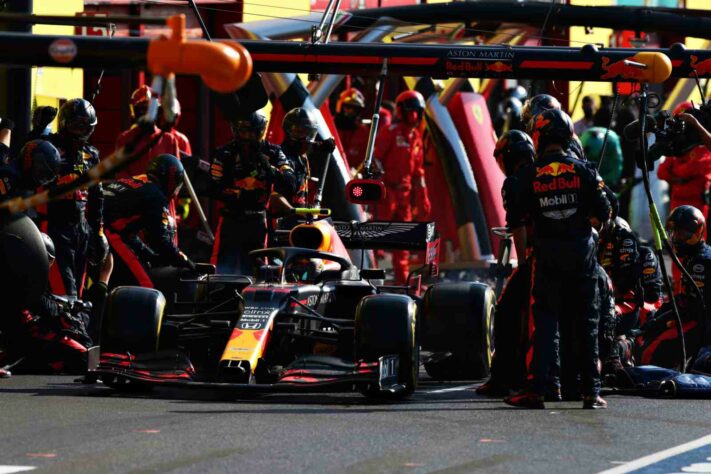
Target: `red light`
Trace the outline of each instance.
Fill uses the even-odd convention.
[[[363,196],[363,188],[359,186],[356,186],[352,188],[352,194],[353,196],[358,198]]]

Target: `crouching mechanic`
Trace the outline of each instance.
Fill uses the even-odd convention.
[[[603,225],[600,235],[598,250],[598,260],[610,279],[614,301],[614,312],[610,321],[601,321],[600,358],[605,363],[603,367],[605,372],[611,372],[623,366],[632,365],[631,354],[632,343],[631,336],[646,320],[649,315],[655,313],[662,303],[662,281],[657,259],[652,249],[641,245],[626,221],[618,216]]]
[[[293,170],[284,154],[279,147],[268,142],[263,139],[267,124],[266,116],[258,112],[254,112],[231,125],[235,139],[215,151],[210,171],[213,184],[212,188],[213,196],[223,204],[216,234],[211,263],[217,266],[218,273],[230,273],[251,274],[252,268],[248,253],[253,250],[266,247],[267,227],[266,211],[270,196],[275,190],[286,195],[293,195],[296,191],[296,182]]]
[[[64,299],[54,296],[48,287],[36,303],[21,313],[19,320],[9,328],[9,360],[19,361],[13,371],[18,372],[64,373],[81,374],[87,369],[87,348],[93,344],[88,332],[91,306],[78,300]],[[47,234],[41,233],[43,239],[51,268],[55,261],[55,245]]]
[[[533,347],[532,382],[528,389],[504,400],[512,406],[544,409],[544,396],[550,367],[555,355],[555,336],[557,327],[560,333],[561,379],[563,391],[578,384],[574,377],[579,370],[584,409],[606,408],[606,402],[599,396],[600,384],[598,357],[599,294],[597,272],[596,248],[592,223],[608,221],[611,213],[610,204],[605,195],[602,181],[597,173],[566,151],[573,140],[573,124],[569,116],[562,111],[553,109],[544,111],[534,118],[532,139],[537,152],[537,159],[534,166],[521,168],[514,176],[514,180],[507,190],[507,223],[514,233],[517,254],[525,255],[527,246],[526,221],[530,220],[533,226],[532,297],[532,310],[535,326]]]
[[[684,205],[673,209],[667,220],[667,228],[676,253],[687,271],[693,279],[693,283],[684,278],[681,292],[677,296],[677,303],[681,319],[688,357],[694,358],[701,348],[711,344],[711,286],[708,282],[711,278],[711,248],[705,242],[703,237],[706,225],[704,217],[700,210],[692,206]],[[668,368],[679,367],[681,352],[677,324],[670,302],[665,304],[640,328],[640,334],[636,339],[635,358],[642,365],[655,365]]]
[[[377,204],[376,218],[380,220],[411,221],[415,218],[424,220],[430,215],[431,206],[425,180],[423,143],[419,128],[425,108],[424,98],[419,92],[410,90],[399,94],[396,99],[398,121],[386,129],[378,136],[374,152],[375,156],[382,164],[384,172],[383,179],[387,190],[385,202]],[[409,268],[409,251],[394,251],[393,256],[393,267],[396,284],[404,284],[408,278]]]
[[[115,261],[114,275],[111,280],[111,286],[126,285],[136,285],[153,288],[154,284],[147,271],[151,267],[168,266],[195,268],[194,263],[175,246],[173,237],[176,231],[175,224],[169,213],[169,202],[181,189],[184,178],[184,168],[176,156],[163,154],[156,157],[149,163],[147,174],[121,179],[108,183],[105,188],[105,205],[106,233]]]
[[[496,350],[492,360],[490,379],[476,390],[480,395],[495,396],[507,396],[510,389],[522,389],[526,374],[526,352],[528,345],[528,323],[529,307],[527,303],[531,289],[530,257],[530,252],[524,255],[518,255],[519,264],[510,276],[497,302],[497,310],[495,314],[495,344]],[[494,150],[494,156],[499,166],[507,177],[502,188],[502,195],[505,207],[508,207],[507,188],[518,181],[513,176],[520,168],[533,165],[535,158],[535,149],[531,138],[525,133],[519,130],[510,130],[499,139]]]

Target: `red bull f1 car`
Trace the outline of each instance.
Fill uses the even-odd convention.
[[[384,271],[360,268],[353,263],[348,251],[371,248],[425,250],[428,269],[433,268],[437,257],[438,237],[433,223],[401,222],[334,222],[310,219],[288,231],[289,245],[254,251],[255,271],[253,277],[206,274],[181,282],[189,288],[190,300],[169,302],[159,290],[136,287],[119,287],[111,293],[103,323],[100,349],[94,349],[89,373],[101,378],[104,384],[119,389],[142,388],[154,385],[260,391],[324,391],[357,390],[369,396],[406,397],[416,389],[421,362],[432,376],[440,379],[483,378],[488,372],[491,351],[494,292],[482,283],[440,283],[429,287],[422,297],[417,296],[419,284],[397,287],[383,285]]]

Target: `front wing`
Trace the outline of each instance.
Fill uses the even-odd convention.
[[[383,356],[376,362],[360,361],[348,364],[341,362],[336,364],[322,363],[307,363],[289,367],[280,374],[277,382],[268,384],[261,383],[234,383],[205,379],[197,373],[187,357],[179,351],[163,351],[153,354],[141,355],[102,353],[95,368],[89,370],[89,374],[100,377],[114,377],[149,385],[184,388],[255,392],[324,392],[347,391],[370,386],[386,392],[397,392],[402,388],[398,383],[398,356]]]

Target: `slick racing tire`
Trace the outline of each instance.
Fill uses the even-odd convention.
[[[405,389],[394,394],[385,393],[375,388],[364,393],[368,396],[393,396],[397,398],[404,398],[412,394],[417,386],[419,367],[419,347],[416,336],[417,314],[417,306],[409,296],[393,294],[379,294],[364,297],[359,303],[356,309],[355,326],[355,344],[356,360],[364,360],[370,362],[376,361],[381,357],[391,355],[397,355],[399,359],[398,374],[398,383],[402,385]]]
[[[440,283],[429,288],[423,297],[422,345],[424,349],[434,353],[431,361],[425,364],[425,369],[429,376],[436,380],[462,380],[481,379],[488,376],[493,352],[495,297],[493,290],[487,285],[475,282]]]
[[[101,352],[141,354],[155,352],[158,346],[159,336],[166,302],[164,296],[158,290],[140,287],[123,286],[115,288],[110,295],[102,324],[101,347]]]

